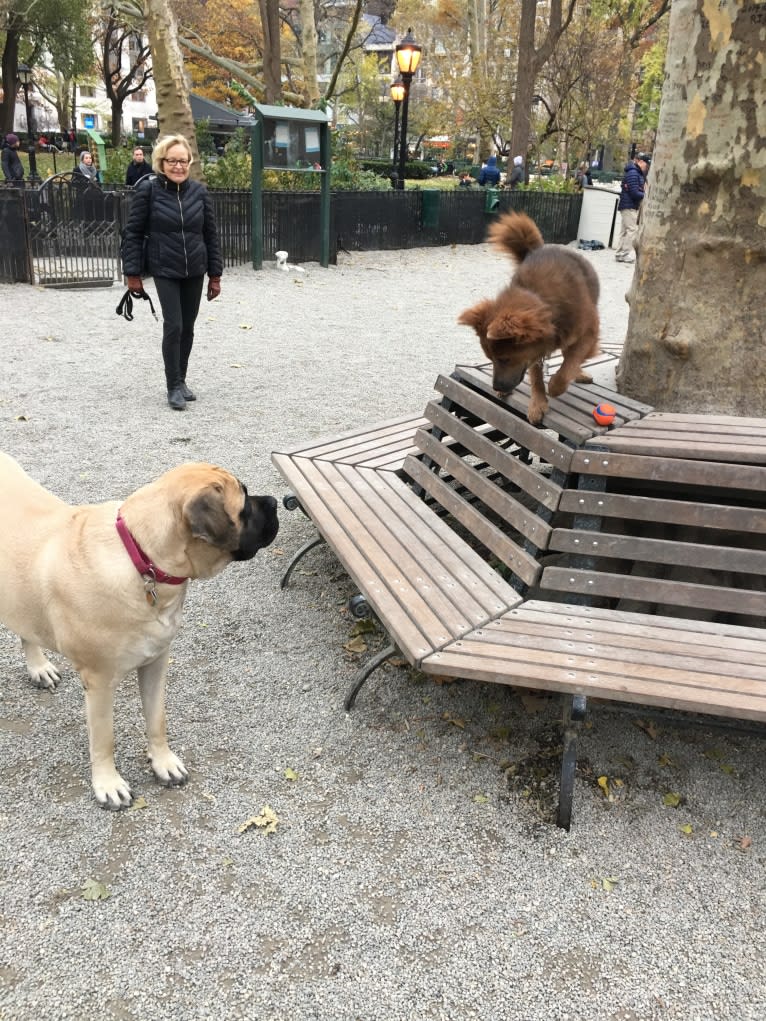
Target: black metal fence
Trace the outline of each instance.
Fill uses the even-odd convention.
[[[133,189],[91,189],[79,194],[66,177],[53,178],[39,188],[0,187],[0,282],[24,281],[52,286],[85,286],[110,283],[121,276],[119,253],[120,232],[128,220]],[[510,209],[526,212],[536,221],[547,243],[569,243],[577,238],[582,194],[465,190],[438,191],[335,192],[331,201],[331,262],[336,262],[338,250],[388,250],[456,244],[476,244],[485,240],[488,224],[499,214]],[[320,196],[318,192],[265,192],[263,196],[263,255],[269,261],[280,249],[288,252],[292,263],[320,261]],[[252,254],[252,197],[250,191],[211,190],[226,267],[250,262]]]

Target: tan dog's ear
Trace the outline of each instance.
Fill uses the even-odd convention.
[[[458,318],[457,322],[462,325],[467,325],[473,328],[480,337],[485,337],[487,333],[487,327],[495,307],[495,302],[489,299],[485,299],[474,306],[463,311]]]
[[[193,537],[205,541],[218,548],[229,550],[236,550],[239,543],[239,535],[237,527],[229,515],[225,507],[223,489],[220,485],[216,484],[205,489],[187,501],[184,507],[184,515]]]

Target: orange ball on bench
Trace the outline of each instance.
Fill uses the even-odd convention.
[[[612,424],[616,415],[616,410],[614,406],[608,403],[601,403],[594,407],[592,414],[595,420],[598,425],[607,426]]]

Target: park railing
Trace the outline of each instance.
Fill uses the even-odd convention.
[[[485,240],[489,223],[500,213],[511,209],[528,213],[537,223],[546,242],[565,244],[577,239],[582,194],[546,192],[453,189],[389,191],[334,192],[331,199],[330,260],[336,263],[338,251],[390,250],[459,244],[477,244]],[[37,282],[52,286],[85,286],[120,279],[119,238],[129,216],[132,189],[114,188],[96,189],[78,203],[68,193],[70,185],[58,177],[37,188],[0,187],[0,282]],[[320,192],[271,192],[263,193],[263,259],[272,260],[276,251],[288,251],[291,263],[320,262]],[[244,264],[252,259],[252,196],[250,190],[211,190],[225,266]]]

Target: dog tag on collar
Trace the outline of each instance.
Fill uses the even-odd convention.
[[[158,598],[155,578],[150,574],[143,574],[146,601],[150,606],[154,606],[157,604]]]

